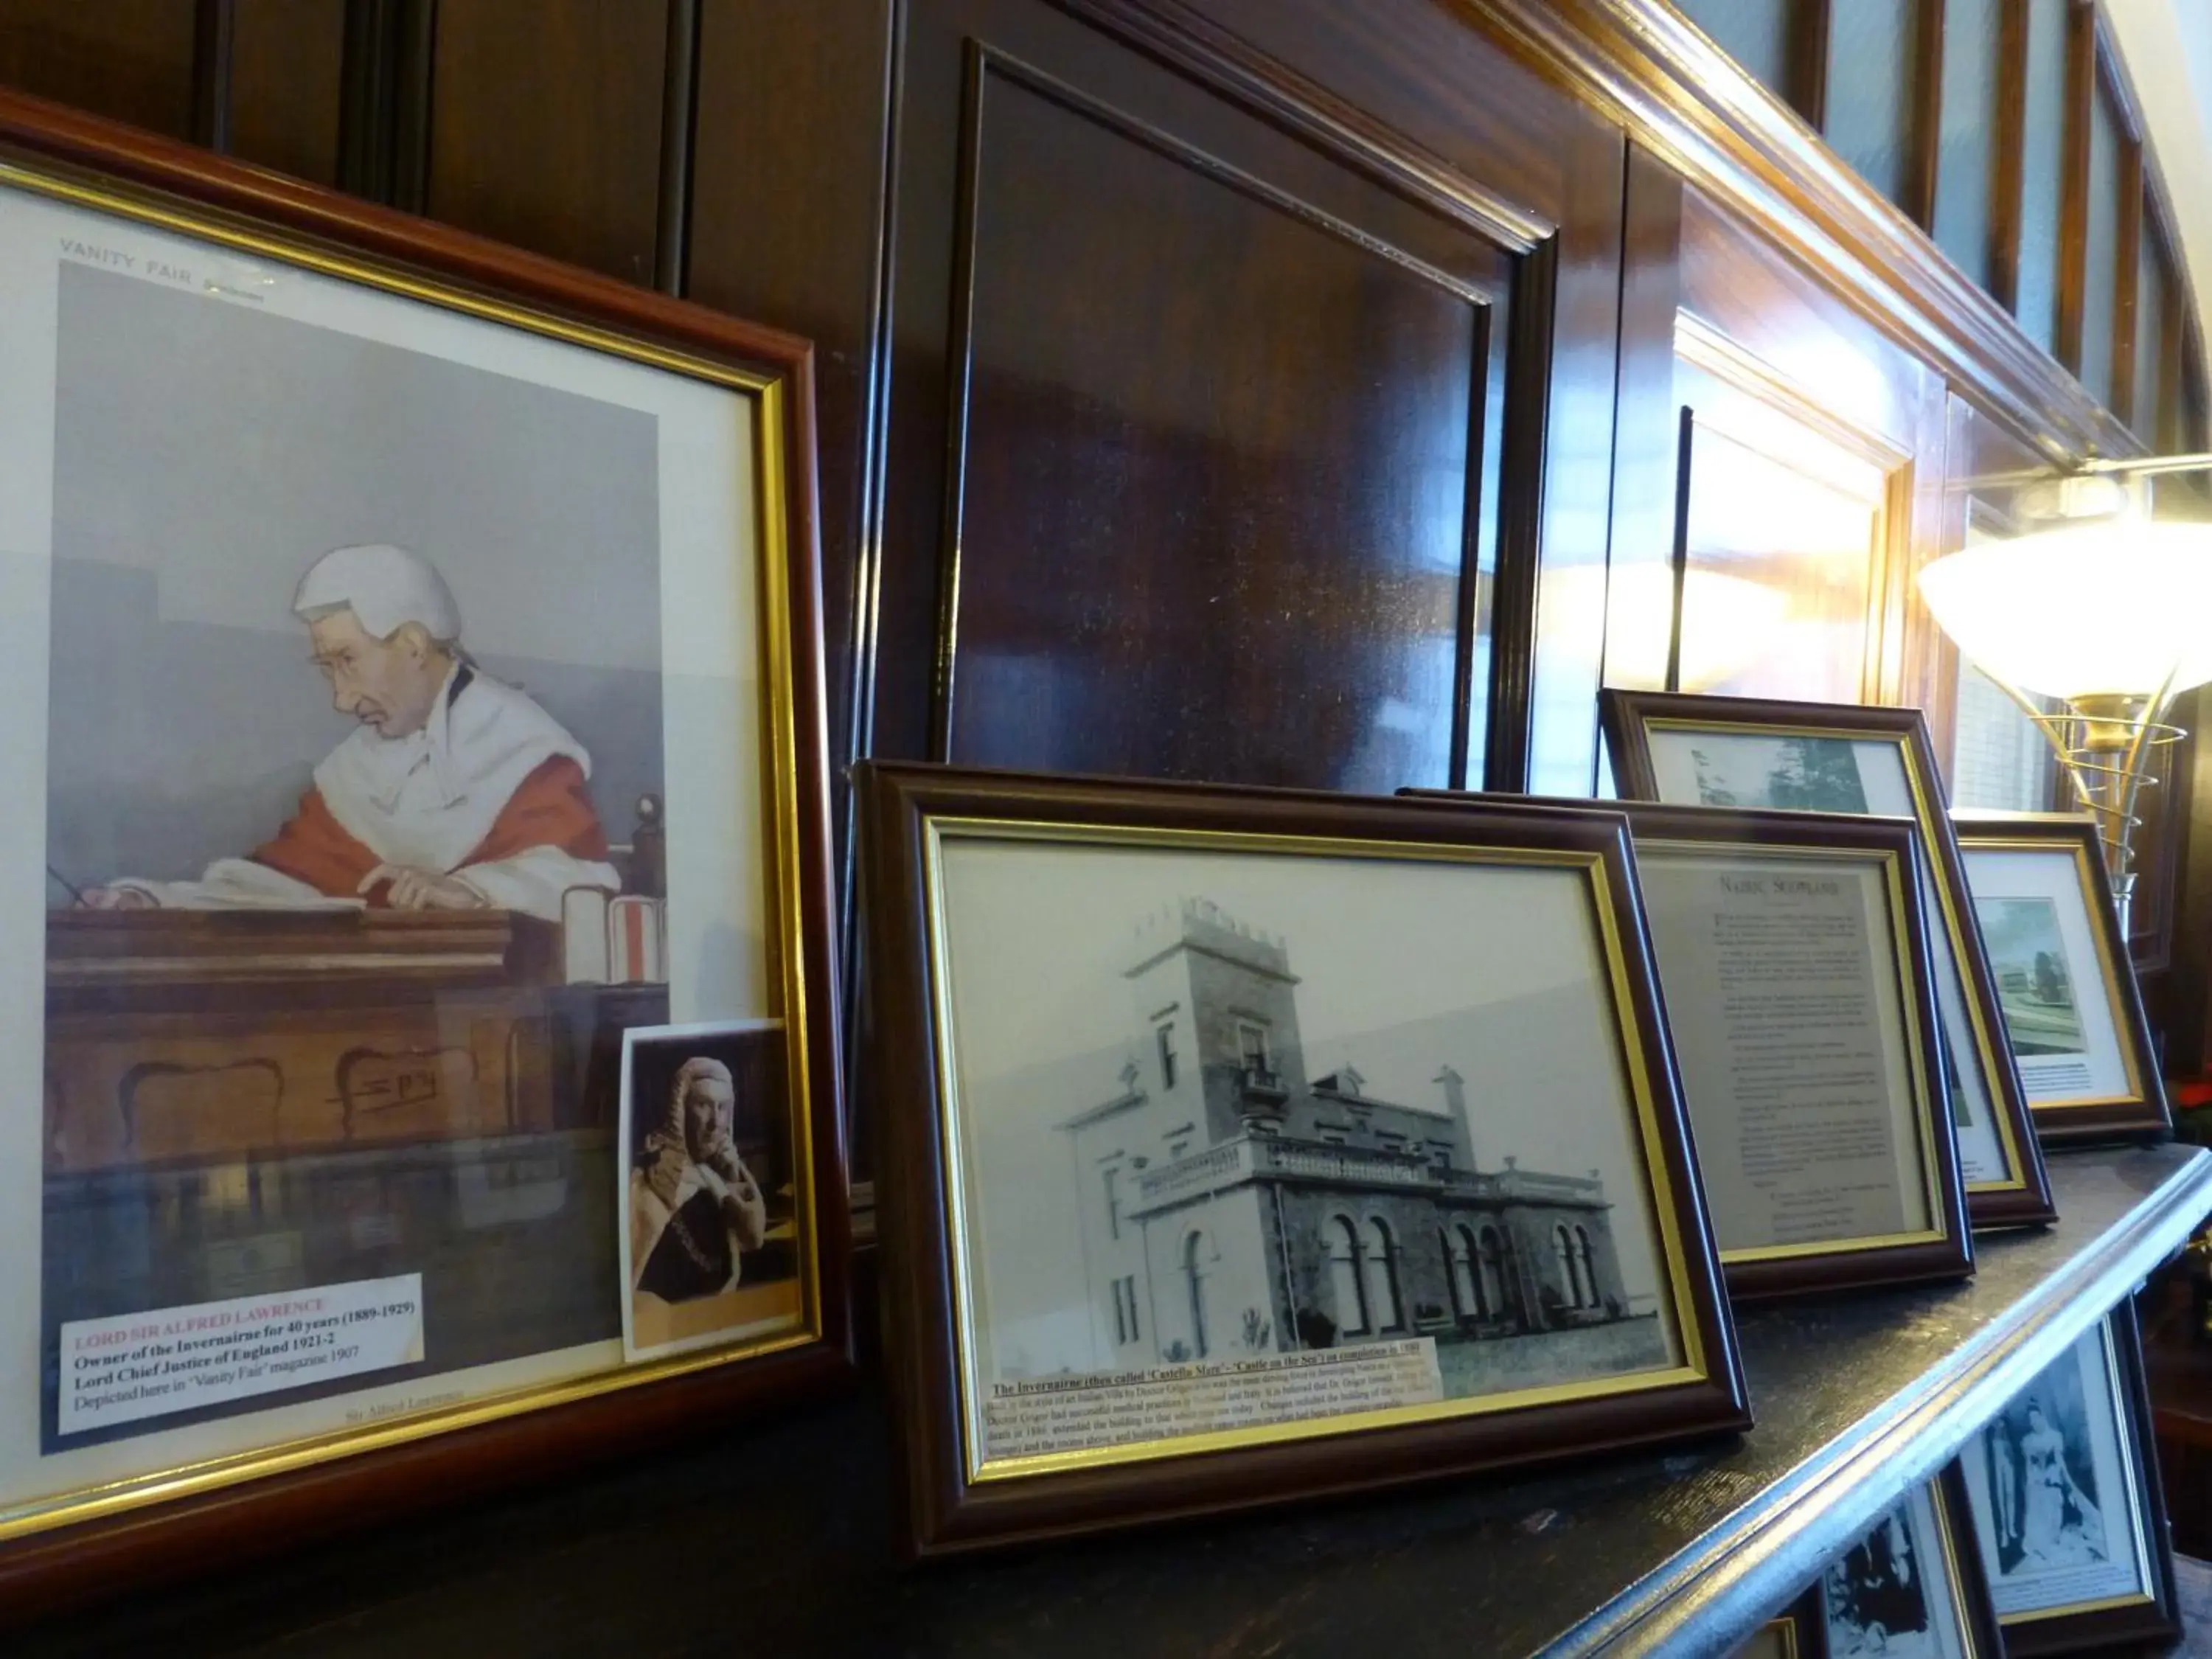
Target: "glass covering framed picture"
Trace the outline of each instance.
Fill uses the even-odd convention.
[[[21,1382],[0,1413],[0,1595],[58,1596],[109,1578],[121,1556],[148,1575],[219,1529],[229,1553],[587,1455],[738,1404],[817,1391],[850,1370],[814,539],[810,349],[803,342],[116,128],[0,96],[0,628],[19,679],[0,738],[18,801],[6,817],[0,1052],[9,1067],[0,1352]],[[702,1340],[625,1354],[624,1216],[641,1182],[664,1224],[649,1243],[696,1232],[717,1255],[686,1285],[746,1304]],[[734,1020],[760,1028],[761,1064],[660,1079],[653,1146],[635,1157],[618,1133],[628,1033]]]
[[[1955,1463],[1907,1494],[1826,1569],[1821,1586],[1824,1631],[1831,1659],[2007,1659],[2008,1637],[2001,1631],[1991,1604],[1965,1488]]]
[[[2020,1079],[2010,1053],[1923,719],[1917,710],[1872,706],[1815,704],[1607,689],[1601,695],[1601,718],[1618,784],[1626,796],[1672,805],[1832,812],[1910,818],[1920,834],[1923,892],[1944,1054],[1945,1088],[1951,1099],[1971,1217],[1977,1228],[2036,1224],[2053,1219],[2055,1209]]]
[[[1747,1424],[1741,1382],[1617,815],[1458,807],[1315,793],[1084,781],[903,764],[858,769],[870,925],[875,1069],[888,1100],[879,1176],[886,1312],[914,1547],[927,1554],[1528,1462]]]
[[[1816,1581],[1787,1608],[1768,1621],[1732,1655],[1729,1659],[1828,1659],[1827,1632],[1823,1609],[1821,1584]]]
[[[1991,1594],[2009,1654],[2021,1657],[2130,1650],[2180,1635],[2167,1520],[2151,1431],[2152,1420],[2134,1303],[2128,1299],[2071,1344],[1967,1443],[1954,1467],[1964,1480]]]
[[[1963,1278],[1974,1260],[1949,1105],[1941,1089],[1941,1049],[1919,884],[1917,832],[1910,820],[1626,803],[1557,802],[1550,809],[1625,814],[1633,838],[1639,891],[1697,1146],[1699,1175],[1731,1297],[1741,1301],[1873,1285]],[[1469,800],[1442,792],[1406,792],[1413,799]]]
[[[2079,814],[1954,814],[1962,860],[2010,1044],[2039,1135],[2046,1143],[2169,1134],[2173,1119],[2106,868],[2096,821]]]

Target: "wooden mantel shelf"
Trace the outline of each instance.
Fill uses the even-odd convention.
[[[622,1650],[647,1627],[659,1659],[742,1652],[939,1656],[1204,1654],[1213,1659],[1389,1652],[1396,1659],[1729,1653],[1904,1490],[1944,1462],[1981,1421],[2184,1241],[2212,1205],[2212,1151],[2172,1146],[2053,1154],[2049,1163],[2063,1219],[2048,1231],[1984,1238],[1976,1280],[1948,1289],[1875,1293],[1749,1313],[1741,1322],[1759,1427],[1740,1438],[1516,1480],[1481,1481],[923,1568],[901,1565],[893,1547],[890,1459],[880,1400],[865,1397],[731,1431],[704,1423],[693,1443],[304,1554],[114,1607],[9,1646],[10,1657],[174,1648],[212,1629],[252,1652],[307,1641],[325,1659],[415,1651],[526,1652],[546,1658]]]

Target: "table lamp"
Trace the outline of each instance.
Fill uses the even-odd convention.
[[[2108,872],[2124,920],[2135,880],[2130,843],[2139,790],[2151,781],[2150,756],[2184,733],[2162,720],[2176,695],[2212,678],[2212,525],[2150,519],[2141,497],[2111,474],[2212,467],[2212,457],[2169,457],[2148,462],[2096,463],[2097,471],[2047,484],[2042,501],[2050,526],[2008,540],[1986,542],[1931,562],[1917,577],[1921,599],[1961,652],[2017,702],[2051,744],[2078,804],[2098,820]],[[2057,704],[2055,712],[2033,701],[2038,696]]]

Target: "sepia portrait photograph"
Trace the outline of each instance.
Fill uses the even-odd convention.
[[[1929,1489],[1923,1486],[1887,1514],[1828,1567],[1825,1581],[1826,1627],[1831,1659],[1981,1659],[1972,1652],[1951,1576],[1952,1567]]]
[[[0,388],[5,532],[46,556],[3,625],[27,691],[0,734],[32,778],[40,910],[3,919],[46,946],[40,984],[0,1011],[23,1111],[8,1122],[14,1261],[40,1264],[22,1325],[0,1334],[43,1386],[0,1431],[0,1502],[554,1382],[624,1364],[623,1046],[627,1028],[769,1015],[777,1006],[760,702],[758,550],[750,510],[752,403],[734,391],[624,356],[88,211],[0,191],[0,266],[21,339],[46,339],[47,370]],[[789,1262],[792,1119],[778,1059],[733,1106],[732,1134],[760,1139],[759,1194],[773,1214],[748,1255]],[[298,1319],[301,1352],[270,1348],[264,1319]],[[234,1330],[235,1342],[172,1352],[178,1332]]]
[[[945,843],[942,895],[968,1345],[985,1459],[1130,1444],[1360,1412],[1459,1412],[1577,1384],[1597,1389],[1678,1365],[1683,1358],[1617,1014],[1595,931],[1586,874],[1558,868],[975,839]]]
[[[2019,1058],[2081,1054],[2086,1045],[2084,1028],[2055,902],[2041,896],[1996,898],[1976,895],[1975,906],[2014,1054]]]
[[[1998,1613],[2005,1618],[2144,1592],[2146,1583],[2109,1326],[2102,1320],[2043,1371],[1969,1442],[1962,1457],[1974,1520]]]
[[[628,1357],[635,1360],[789,1328],[800,1316],[800,1249],[785,1073],[785,1033],[778,1020],[629,1029],[624,1034],[621,1141],[629,1157],[620,1188],[624,1295],[623,1339]]]

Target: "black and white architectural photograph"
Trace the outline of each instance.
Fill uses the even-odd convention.
[[[1426,1400],[1467,1398],[1662,1369],[1677,1363],[1679,1340],[1662,1307],[1658,1249],[1610,990],[1587,931],[1583,878],[1573,872],[1003,844],[957,848],[945,863],[974,1333],[984,1378],[997,1384],[1395,1345],[1427,1375]],[[1511,951],[1498,950],[1499,917],[1513,918]]]

